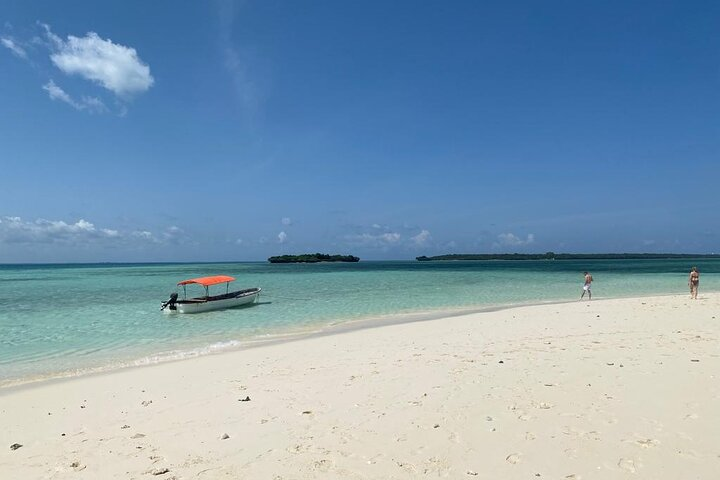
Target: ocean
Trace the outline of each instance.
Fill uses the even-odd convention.
[[[413,314],[413,318],[438,317],[445,313],[468,312],[515,305],[578,300],[585,270],[594,274],[593,299],[687,293],[687,278],[690,267],[697,264],[701,273],[700,296],[706,291],[720,291],[720,259],[676,259],[666,260],[451,261],[431,262],[409,261],[305,264],[233,263],[165,264],[106,264],[0,265],[0,386],[79,375],[196,356],[245,347],[258,342],[280,340],[326,329],[331,326],[366,319],[380,323],[398,321],[404,314]],[[168,298],[179,280],[220,273],[238,278],[230,288],[262,287],[260,302],[248,307],[191,315],[168,315],[160,312],[160,303]]]

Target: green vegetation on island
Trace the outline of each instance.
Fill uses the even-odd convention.
[[[331,262],[358,262],[360,258],[352,255],[333,255],[317,253],[313,254],[289,255],[273,256],[268,258],[269,263],[308,263]]]
[[[611,260],[626,259],[630,260],[645,259],[700,258],[720,258],[720,255],[714,254],[684,254],[662,253],[609,253],[575,254],[547,252],[546,253],[530,254],[509,253],[501,254],[451,254],[435,256],[420,256],[415,259],[419,261],[473,260]]]

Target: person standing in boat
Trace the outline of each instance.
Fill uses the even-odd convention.
[[[593,280],[593,278],[591,274],[586,271],[585,273],[584,271],[584,282],[582,294],[581,295],[581,301],[586,293],[587,293],[590,301],[592,297],[591,290],[591,284]]]
[[[698,290],[699,284],[699,279],[700,273],[694,265],[691,269],[688,280],[688,284],[690,288],[691,299],[697,299]]]

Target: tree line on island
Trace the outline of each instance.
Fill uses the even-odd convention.
[[[317,253],[312,254],[288,255],[275,256],[269,257],[268,260],[271,263],[308,263],[331,262],[358,262],[360,258],[352,255],[333,255]]]
[[[718,258],[720,256],[715,254],[683,254],[661,253],[610,253],[576,254],[545,252],[547,253],[527,254],[514,253],[496,254],[450,254],[435,256],[422,256],[416,257],[416,261],[470,260],[609,260],[660,259],[685,258]]]

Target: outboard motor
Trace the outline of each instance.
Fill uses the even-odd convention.
[[[161,311],[168,307],[172,310],[176,310],[176,306],[175,305],[177,301],[178,297],[178,293],[172,293],[169,300],[163,303],[161,307]]]

